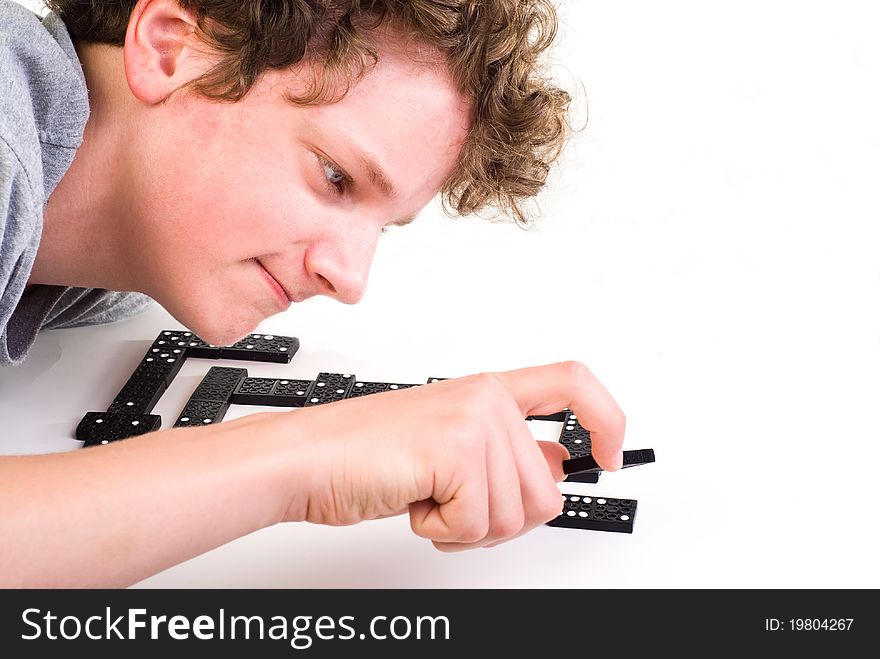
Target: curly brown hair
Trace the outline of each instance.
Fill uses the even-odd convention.
[[[454,172],[441,190],[445,208],[463,215],[494,207],[524,226],[530,222],[522,203],[542,190],[553,162],[558,158],[570,132],[568,117],[571,96],[543,75],[540,57],[552,43],[557,33],[557,12],[549,0],[176,0],[181,7],[195,11],[200,38],[220,56],[216,66],[190,85],[199,93],[213,100],[235,102],[245,96],[263,71],[288,67],[302,60],[312,64],[314,82],[309,92],[290,101],[302,104],[330,103],[342,97],[377,61],[378,55],[370,35],[379,26],[392,26],[408,38],[434,49],[443,56],[456,86],[473,104],[472,124]],[[137,0],[45,0],[45,4],[63,19],[75,41],[123,46],[129,18]]]

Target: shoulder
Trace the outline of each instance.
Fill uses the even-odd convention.
[[[5,323],[3,309],[10,307],[10,300],[20,294],[27,276],[21,274],[30,271],[42,231],[42,192],[39,188],[39,183],[32,180],[14,150],[0,136],[0,329]]]
[[[28,20],[33,19],[39,21],[39,17],[36,14],[19,3],[8,0],[0,0],[0,35],[9,31],[6,28],[7,23],[10,23],[15,20]]]
[[[81,66],[65,26],[54,13],[42,19],[26,8],[9,0],[0,0],[0,137],[13,152],[31,180],[37,184],[35,192],[52,190],[56,181],[43,181],[44,159],[57,149],[71,150],[80,146],[88,114],[88,94]]]
[[[38,228],[39,222],[34,220],[42,213],[37,213],[37,209],[41,208],[42,188],[40,181],[35,181],[14,148],[0,135],[0,259],[4,258],[9,246],[11,236],[25,232],[32,233]]]
[[[9,140],[7,134],[0,129],[0,330],[4,327],[12,308],[23,290],[24,284],[33,262],[42,231],[42,202],[44,197],[41,168],[27,164],[27,153],[23,158],[22,150]]]
[[[0,364],[17,363],[9,351],[10,346],[7,334],[8,324],[25,290],[28,277],[33,264],[42,229],[42,193],[36,189],[38,185],[29,178],[28,172],[15,152],[4,139],[0,139]]]

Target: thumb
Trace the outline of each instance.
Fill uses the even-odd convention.
[[[566,478],[562,466],[562,461],[569,458],[569,454],[566,448],[558,442],[542,441],[538,441],[538,444],[550,469],[552,476],[556,482],[561,482]]]

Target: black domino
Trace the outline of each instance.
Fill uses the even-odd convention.
[[[306,400],[306,395],[313,381],[305,380],[300,380],[280,379],[273,392],[273,405],[292,407],[304,407]]]
[[[637,500],[567,494],[563,494],[564,505],[561,515],[547,523],[548,526],[625,533],[632,533],[637,505]]]
[[[172,348],[163,348],[153,347],[147,353],[135,370],[130,379],[153,380],[162,380],[167,388],[181,368],[185,359],[185,351]]]
[[[641,449],[639,450],[633,450],[623,451],[623,463],[621,468],[627,468],[655,462],[655,454],[653,449]]]
[[[306,401],[305,396],[312,382],[305,380],[275,379],[268,378],[245,378],[239,382],[230,399],[233,404],[293,407],[302,407]]]
[[[170,347],[182,349],[186,350],[186,357],[193,358],[219,359],[220,355],[220,348],[216,346],[209,344],[191,332],[180,330],[163,330],[158,336],[154,342],[152,347]]]
[[[421,385],[394,383],[356,381],[349,394],[348,398],[355,398],[382,392],[406,389]]]
[[[575,413],[568,409],[564,415],[561,433],[558,441],[566,447],[571,458],[577,458],[591,454],[591,443],[590,432],[580,424]],[[566,482],[597,483],[599,479],[599,472],[584,472],[570,474],[566,479]]]
[[[299,348],[299,340],[293,337],[265,334],[251,334],[231,346],[220,348],[220,357],[224,359],[230,359],[282,363],[289,363]]]
[[[448,378],[429,377],[426,382],[426,384],[429,384],[449,379],[450,378]]]
[[[245,368],[211,367],[195,390],[179,416],[173,427],[181,427],[200,426],[218,423],[223,419],[231,403],[232,394],[240,383],[247,377],[248,373]]]
[[[223,420],[230,405],[228,402],[207,400],[191,400],[186,405],[174,425],[174,428],[200,426],[209,425],[218,423]]]
[[[570,418],[575,415],[567,408],[557,413],[545,415],[531,415],[526,417],[526,421],[536,420],[540,421],[563,422],[563,428],[559,440],[567,449],[570,455],[582,456],[591,448],[589,431],[580,426],[575,419]],[[584,473],[574,473],[568,476],[565,480],[569,482],[592,483],[598,483],[599,477],[597,472],[586,472]]]
[[[153,343],[153,348],[186,350],[186,357],[196,358],[241,360],[282,363],[289,363],[299,348],[299,340],[295,337],[266,334],[250,334],[231,346],[217,346],[210,344],[191,332],[179,330],[162,330]]]
[[[149,414],[166,390],[166,385],[164,380],[133,379],[127,382],[108,408],[108,412],[115,413],[140,414]]]
[[[578,472],[566,476],[564,480],[566,482],[588,483],[595,484],[599,482],[599,477],[601,472]]]
[[[100,445],[159,430],[161,423],[161,418],[156,415],[142,414],[141,415],[105,412],[88,412],[79,423],[76,430],[76,439],[85,442],[84,447]]]
[[[541,421],[562,422],[566,420],[567,413],[571,411],[566,409],[556,413],[547,415],[531,415],[526,417],[526,421]]]
[[[218,401],[224,403],[229,403],[232,395],[240,381],[248,377],[248,369],[240,368],[218,367],[211,367],[191,396],[189,400],[210,401]]]
[[[559,441],[568,449],[570,457],[578,457],[591,453],[591,439],[590,432],[579,423],[576,415],[569,410],[565,415]]]
[[[603,470],[591,455],[584,455],[563,461],[562,465],[564,473],[568,474],[583,473],[595,473]],[[623,460],[621,469],[653,463],[655,462],[655,455],[653,449],[641,449],[639,450],[633,450],[623,451]]]
[[[272,394],[279,380],[274,378],[256,378],[248,377],[239,381],[231,396],[231,401],[234,404],[249,405],[272,405]]]
[[[355,375],[331,373],[319,373],[318,377],[311,384],[306,394],[304,407],[335,402],[347,398],[356,380]]]
[[[171,344],[170,341],[157,339],[151,346],[144,358],[154,356],[160,353],[167,353],[182,362],[187,358],[187,348]]]

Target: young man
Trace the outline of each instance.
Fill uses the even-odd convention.
[[[535,76],[536,58],[554,37],[555,16],[548,2],[292,0],[227,2],[204,0],[52,1],[46,20],[7,0],[0,0],[0,356],[6,364],[22,361],[38,329],[105,322],[136,312],[152,297],[208,342],[227,345],[254,329],[261,320],[315,294],[355,304],[363,292],[377,239],[385,225],[408,223],[439,191],[459,213],[496,205],[521,220],[518,202],[539,190],[563,140],[567,95]],[[64,454],[0,458],[0,578],[6,586],[127,585],[251,531],[282,521],[346,524],[409,512],[412,530],[445,551],[490,546],[523,533],[559,514],[562,446],[533,441],[523,417],[571,407],[590,423],[596,458],[605,469],[619,468],[625,421],[616,403],[584,365],[571,362],[464,378],[286,413],[261,413],[211,427],[170,430],[101,447]]]

